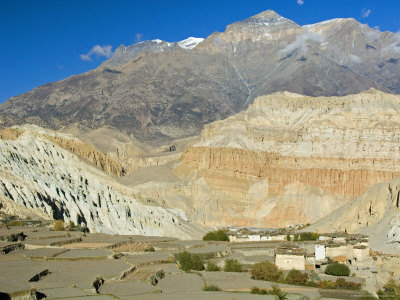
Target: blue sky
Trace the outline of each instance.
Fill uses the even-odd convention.
[[[215,31],[223,31],[228,24],[247,18],[265,10],[272,9],[281,15],[303,25],[340,17],[345,18],[352,17],[372,27],[379,26],[380,30],[396,32],[400,31],[400,0],[226,0],[184,0],[144,0],[138,1],[110,0],[0,0],[0,103],[11,97],[30,90],[37,86],[96,68],[120,44],[130,45],[138,41],[157,38],[168,41],[179,41],[191,36],[204,38]]]

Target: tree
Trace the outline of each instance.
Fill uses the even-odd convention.
[[[328,265],[325,270],[325,274],[337,276],[349,276],[350,274],[350,270],[346,265],[338,263],[334,263]]]
[[[226,260],[225,265],[224,271],[227,272],[241,272],[242,270],[242,268],[238,260],[227,259],[229,260]]]
[[[220,270],[219,266],[212,262],[208,262],[207,264],[206,271],[214,272],[215,271],[220,271]]]
[[[198,254],[192,254],[191,261],[192,259],[191,265],[191,269],[193,270],[197,270],[199,271],[204,270],[204,266],[203,262]]]
[[[199,255],[196,254],[192,254],[186,251],[177,254],[177,259],[181,269],[185,271],[196,270],[204,270],[204,266],[202,260],[201,260]]]
[[[203,240],[206,241],[229,241],[229,238],[224,230],[219,230],[215,231],[211,231],[207,233],[207,234],[203,236]]]
[[[251,270],[251,277],[254,279],[260,280],[273,281],[275,282],[280,280],[282,276],[282,273],[275,264],[268,261],[264,261],[264,262],[254,264]]]
[[[298,285],[304,285],[307,283],[308,279],[308,274],[306,273],[302,273],[301,271],[297,270],[290,270],[285,279],[285,282],[289,284]]]
[[[305,241],[318,240],[319,239],[319,235],[318,233],[304,232],[300,234],[300,239],[301,241]]]

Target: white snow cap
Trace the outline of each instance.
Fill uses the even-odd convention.
[[[200,38],[190,37],[177,43],[181,48],[189,50],[194,48],[200,43],[205,40],[203,39],[205,38]]]

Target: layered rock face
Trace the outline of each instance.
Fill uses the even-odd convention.
[[[89,161],[107,173],[113,176],[121,176],[125,173],[122,164],[118,161],[113,159],[99,151],[92,146],[83,142],[71,135],[43,129],[33,125],[26,125],[22,127],[13,127],[0,130],[0,139],[9,140],[17,140],[22,133],[29,131],[30,134],[40,137],[42,137],[67,150]]]
[[[372,87],[400,94],[399,86],[400,36],[394,33],[375,30],[352,19],[338,19],[307,26],[301,26],[271,11],[266,11],[242,21],[229,25],[223,33],[214,33],[204,40],[190,39],[174,44],[156,40],[144,42],[127,47],[119,47],[111,59],[95,70],[57,82],[44,85],[24,94],[12,98],[0,105],[0,125],[9,126],[17,124],[31,123],[56,129],[78,123],[88,131],[109,127],[145,142],[165,141],[199,134],[204,124],[230,116],[244,109],[258,96],[285,90],[312,96],[331,95],[343,95],[360,92]]]
[[[322,97],[314,98],[286,92],[281,92],[257,98],[251,106],[245,111],[222,121],[218,121],[205,126],[201,136],[201,142],[187,149],[183,155],[181,164],[174,171],[187,180],[193,200],[194,211],[202,212],[202,204],[208,212],[197,217],[206,223],[216,223],[273,227],[279,227],[291,224],[314,222],[351,199],[359,195],[372,185],[400,176],[400,126],[400,96],[388,94],[375,90],[370,90],[363,93],[341,97]]]
[[[191,238],[201,236],[202,228],[189,223],[182,210],[168,210],[155,205],[133,190],[119,184],[101,170],[79,158],[73,151],[83,154],[87,153],[82,148],[83,143],[78,140],[74,140],[64,135],[33,127],[11,128],[11,130],[18,133],[17,137],[4,134],[0,142],[0,194],[7,199],[8,212],[13,209],[10,201],[27,208],[39,211],[50,218],[61,219],[79,224],[85,223],[91,231],[108,233],[171,236],[182,238]],[[105,166],[100,163],[99,167]]]

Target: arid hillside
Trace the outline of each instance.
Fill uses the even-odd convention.
[[[315,222],[333,210],[366,191],[371,186],[400,176],[400,96],[388,94],[375,90],[370,90],[359,94],[342,97],[309,97],[286,92],[282,92],[260,97],[245,111],[227,119],[209,124],[203,129],[200,142],[186,149],[182,157],[181,164],[173,171],[187,182],[187,191],[191,200],[191,207],[187,209],[202,222],[214,224],[268,227],[280,227],[292,224]]]
[[[78,124],[88,132],[101,128],[109,127],[143,142],[150,143],[163,142],[199,134],[205,124],[227,117],[245,109],[258,96],[284,90],[311,96],[328,96],[353,94],[372,88],[394,93],[400,93],[399,84],[399,34],[373,29],[352,19],[336,19],[311,25],[301,26],[271,11],[266,11],[249,18],[229,25],[224,32],[215,32],[205,39],[195,39],[192,44],[169,43],[157,40],[139,43],[128,47],[122,46],[116,50],[113,57],[94,70],[35,88],[29,92],[12,98],[0,105],[0,125],[8,126],[29,123],[52,129],[58,129]]]

